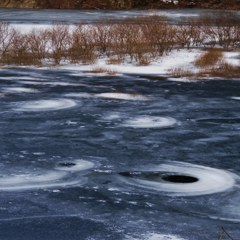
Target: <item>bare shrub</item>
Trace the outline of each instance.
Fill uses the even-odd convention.
[[[68,51],[68,57],[72,63],[76,63],[81,62],[86,64],[87,63],[93,63],[96,61],[97,57],[95,52],[95,48],[92,37],[91,30],[85,27],[85,26],[81,24],[76,27],[71,35],[70,41],[70,45]]]
[[[110,54],[110,50],[113,38],[112,35],[111,26],[99,23],[94,25],[93,24],[91,32],[92,34],[92,38],[94,41],[94,43],[99,54],[101,55],[106,54],[108,57]]]
[[[102,67],[94,67],[91,71],[92,73],[103,74],[112,75],[116,75],[117,72],[110,69],[109,69]]]
[[[109,57],[109,59],[107,61],[108,64],[113,65],[118,65],[122,63],[122,59],[121,59],[116,56],[113,56]]]
[[[166,52],[171,51],[172,48],[175,43],[174,41],[174,37],[176,33],[175,28],[174,28],[165,22],[163,18],[156,16],[151,16],[153,17],[140,18],[139,21],[140,27],[143,35],[142,40],[145,44],[144,48],[146,52],[151,53],[152,57],[161,56]]]
[[[36,62],[29,50],[29,47],[28,38],[26,35],[16,34],[12,40],[7,52],[2,56],[2,62],[6,64],[26,65],[36,65]]]
[[[223,53],[221,49],[213,49],[213,48],[208,50],[204,53],[195,61],[195,65],[198,67],[203,67],[201,68],[212,66],[216,64],[222,60],[224,56],[223,57]]]
[[[169,72],[169,73],[175,77],[179,77],[177,78],[184,77],[193,77],[195,74],[189,70],[188,70],[181,68],[172,68],[174,69],[170,69]]]
[[[5,23],[0,23],[0,60],[3,61],[2,58],[6,55],[10,48],[14,38],[16,37],[17,33],[16,31],[9,26],[9,24]]]
[[[212,67],[209,72],[210,75],[216,77],[234,78],[240,78],[240,66],[234,66],[223,61],[220,65],[216,67]]]
[[[48,41],[48,32],[44,30],[36,31],[38,30],[34,30],[27,35],[27,39],[29,47],[29,50],[35,63],[36,62],[39,65],[41,65],[43,59],[47,58],[49,50]]]
[[[69,47],[70,40],[69,37],[70,35],[69,26],[57,23],[58,24],[53,25],[53,27],[48,31],[47,32],[47,38],[49,43],[50,49],[51,49],[49,53],[55,64],[60,64],[60,61],[67,58],[67,51]]]

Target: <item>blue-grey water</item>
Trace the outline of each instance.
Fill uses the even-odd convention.
[[[108,76],[92,76],[83,72],[53,69],[16,68],[0,68],[0,236],[0,240],[52,240],[107,239],[126,240],[130,239],[149,240],[198,240],[217,239],[222,226],[234,240],[240,237],[239,177],[240,173],[240,80],[207,80],[191,82],[174,82],[164,78],[138,75]],[[49,22],[62,19],[62,15],[51,10],[39,11],[0,10],[0,20],[18,23],[43,23],[46,15]],[[64,15],[67,22],[72,23],[82,20],[82,12],[70,11],[72,15]],[[86,12],[83,17],[86,22],[102,18],[100,12]],[[190,182],[169,181],[169,177],[179,175],[189,177]],[[126,12],[128,16],[136,12]]]
[[[1,177],[0,188],[0,239],[121,239],[175,239],[170,236],[193,240],[216,239],[222,225],[234,239],[238,239],[240,232],[239,224],[240,220],[239,192],[240,122],[240,82],[228,80],[201,81],[185,83],[176,82],[143,76],[91,76],[79,75],[72,71],[14,68],[0,70],[1,113],[0,126]],[[214,169],[220,169],[236,182],[226,189],[214,192],[214,179],[209,179],[210,194],[198,189],[197,194],[191,194],[194,187],[190,182],[188,189],[175,195],[155,188],[151,190],[138,185],[138,180],[133,184],[128,184],[129,177],[124,173],[138,170],[143,172],[153,168],[157,169],[163,163],[173,164],[176,161],[187,170],[189,165],[189,174],[203,174],[207,171],[214,175]],[[141,126],[138,121],[138,127],[126,126],[129,119],[152,117],[172,117],[178,122],[170,126],[153,128]],[[118,92],[145,96],[144,100],[129,100],[102,98],[97,94]],[[89,168],[74,171],[74,164],[82,160],[92,164]],[[223,187],[228,184],[229,179],[220,173]],[[172,235],[164,238],[159,234]],[[207,182],[209,176],[202,175]],[[51,106],[47,105],[48,101],[52,101]],[[63,105],[54,105],[55,101]],[[157,238],[150,238],[154,233]],[[60,175],[67,172],[66,177]]]

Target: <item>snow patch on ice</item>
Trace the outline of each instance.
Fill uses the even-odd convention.
[[[140,116],[142,117],[138,117],[128,120],[126,120],[123,124],[123,126],[127,127],[138,128],[163,128],[172,126],[176,124],[177,123],[176,119],[170,117],[166,117],[148,116]]]
[[[99,94],[95,94],[96,97],[103,98],[113,99],[126,100],[138,100],[143,101],[148,100],[147,97],[144,96],[139,94],[134,94],[118,93],[101,93]]]

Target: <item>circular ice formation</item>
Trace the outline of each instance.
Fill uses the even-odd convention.
[[[21,174],[12,174],[7,176],[5,175],[0,176],[0,191],[12,191],[23,190],[40,189],[45,188],[62,187],[74,185],[78,184],[82,184],[84,179],[79,175],[79,172],[93,168],[94,164],[90,162],[82,160],[78,160],[73,162],[64,162],[59,164],[59,167],[54,170],[50,171],[42,172],[43,171],[36,172],[36,170]],[[73,172],[77,172],[78,174],[73,174]]]
[[[60,184],[59,180],[64,177],[65,177],[66,174],[62,172],[49,171],[49,172],[42,174],[34,174],[32,173],[17,175],[2,177],[0,179],[0,190],[4,191],[23,190],[54,187],[59,186]]]
[[[83,160],[79,160],[72,162],[68,161],[62,162],[58,164],[57,170],[68,171],[82,171],[90,169],[94,167],[94,164],[91,162]]]
[[[167,163],[158,165],[145,170],[139,170],[131,172],[123,172],[119,174],[122,182],[127,185],[132,187],[161,192],[168,195],[189,196],[211,194],[225,191],[230,188],[234,186],[236,176],[229,172],[223,170],[186,163],[176,162]]]
[[[122,125],[126,127],[139,128],[163,128],[172,126],[176,124],[177,123],[176,119],[170,117],[166,117],[148,116],[144,116],[140,117],[137,117],[133,119],[128,120]]]
[[[35,93],[39,91],[37,90],[32,88],[18,87],[7,87],[9,88],[4,88],[4,91],[8,93]]]
[[[148,100],[145,96],[138,94],[134,94],[118,93],[101,93],[99,94],[95,94],[96,97],[103,98],[111,99],[128,100],[135,100],[144,101]]]
[[[68,99],[56,99],[54,100],[40,100],[28,102],[25,102],[20,105],[18,109],[20,111],[51,111],[65,109],[73,107],[77,105],[75,101]]]
[[[234,97],[231,97],[231,99],[236,100],[240,100],[240,97],[236,97],[238,96]]]

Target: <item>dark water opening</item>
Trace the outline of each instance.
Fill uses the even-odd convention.
[[[167,176],[163,176],[162,179],[165,181],[175,183],[193,183],[198,181],[199,179],[195,177],[184,175],[165,175]]]
[[[136,171],[132,172],[120,172],[119,175],[126,177],[137,178],[146,180],[151,181],[162,182],[162,180],[173,183],[193,183],[199,181],[199,179],[195,177],[181,174],[168,173],[160,172],[145,172]]]
[[[76,166],[76,164],[71,162],[63,162],[58,164],[60,165],[58,166],[62,167],[66,167],[70,168],[71,167]]]

